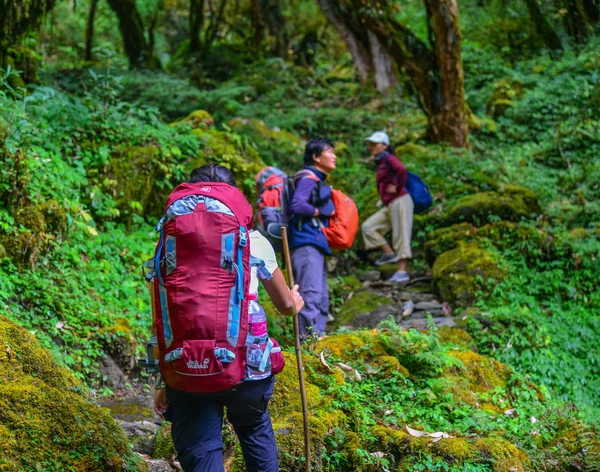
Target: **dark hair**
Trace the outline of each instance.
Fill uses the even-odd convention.
[[[190,175],[189,183],[206,182],[221,182],[226,183],[237,188],[236,180],[230,170],[218,164],[208,164],[199,168],[193,169]]]
[[[395,154],[395,150],[393,146],[393,145],[389,144],[386,149],[387,152],[393,155],[397,155]]]
[[[313,165],[314,163],[313,156],[318,157],[320,156],[322,152],[330,148],[334,149],[334,142],[326,138],[311,138],[308,142],[305,148],[304,157],[304,165]]]

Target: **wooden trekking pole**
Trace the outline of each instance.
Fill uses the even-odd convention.
[[[308,409],[304,379],[302,357],[300,343],[300,337],[298,317],[296,312],[293,318],[295,344],[295,348],[297,363],[301,397],[303,414],[305,449],[306,465],[305,472],[310,472],[310,445],[309,430]],[[295,285],[287,234],[287,229],[284,225],[282,232],[284,256],[289,278],[289,286],[291,290]]]

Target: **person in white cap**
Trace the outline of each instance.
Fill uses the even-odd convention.
[[[396,156],[388,135],[382,131],[375,132],[367,138],[371,158],[376,164],[376,178],[377,186],[383,207],[376,213],[370,216],[362,225],[362,232],[366,249],[381,249],[382,255],[375,263],[379,265],[398,263],[398,269],[388,281],[402,283],[410,280],[407,270],[409,261],[412,256],[411,245],[414,205],[412,198],[405,188],[407,177],[407,170],[405,166]],[[383,235],[392,230],[392,244],[388,243]]]

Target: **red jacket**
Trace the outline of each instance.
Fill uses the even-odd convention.
[[[405,186],[408,174],[405,165],[394,155],[387,152],[383,152],[376,157],[375,161],[377,165],[376,176],[377,187],[382,201],[385,206],[389,205],[395,199],[407,193]],[[396,191],[391,193],[387,191],[388,184],[396,186]]]

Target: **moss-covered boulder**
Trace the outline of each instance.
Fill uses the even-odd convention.
[[[527,189],[522,189],[518,187],[506,187],[504,191],[498,192],[483,192],[465,196],[461,198],[440,217],[441,222],[445,225],[467,222],[478,225],[497,220],[519,221],[523,218],[528,218],[540,211],[534,195]]]
[[[534,262],[538,260],[549,260],[559,257],[568,256],[573,250],[567,241],[556,234],[537,228],[533,225],[524,223],[516,223],[508,221],[500,221],[477,228],[470,223],[461,223],[437,229],[428,235],[425,244],[425,250],[428,264],[432,266],[439,255],[455,248],[462,244],[474,241],[485,241],[491,244],[501,252],[509,252],[524,258],[529,262]]]
[[[336,314],[336,320],[329,325],[329,329],[334,330],[340,326],[355,325],[355,319],[362,314],[367,316],[380,307],[380,309],[384,309],[389,308],[389,314],[395,314],[396,305],[393,299],[374,292],[362,289],[355,291],[352,294],[338,310]],[[361,326],[367,326],[365,323]]]
[[[522,95],[524,87],[522,82],[511,78],[506,78],[498,82],[495,86],[492,94],[488,101],[486,110],[487,114],[496,118],[502,115],[513,105],[513,101],[517,99]]]
[[[20,229],[8,234],[0,235],[0,243],[4,248],[4,254],[9,257],[18,265],[27,263],[33,264],[40,254],[44,252],[66,232],[67,226],[67,217],[64,208],[55,200],[49,200],[38,203],[30,202],[17,210],[15,217],[15,227]]]
[[[115,471],[142,471],[147,469],[131,451],[124,433],[107,411],[91,403],[85,395],[83,386],[65,369],[57,364],[50,353],[41,347],[30,333],[4,317],[0,317],[0,470],[67,470],[96,472]]]
[[[206,129],[198,128],[191,131],[201,142],[201,149],[199,155],[190,160],[187,166],[190,170],[209,163],[216,163],[230,169],[236,179],[238,186],[250,201],[254,201],[255,197],[254,179],[256,175],[265,165],[258,153],[251,143],[238,134],[214,129]]]
[[[447,227],[436,229],[428,235],[425,245],[425,251],[428,264],[432,266],[439,255],[455,248],[460,244],[464,242],[473,240],[477,229],[470,223],[463,222]]]
[[[303,143],[301,139],[290,132],[277,128],[270,128],[263,121],[252,119],[236,118],[228,122],[228,126],[235,132],[241,135],[249,137],[253,141],[260,156],[269,165],[275,165],[283,168],[289,172],[293,172],[302,167]]]
[[[433,266],[433,283],[442,298],[452,304],[466,306],[474,302],[477,296],[483,295],[493,288],[496,282],[502,279],[506,274],[497,255],[483,248],[476,242],[472,242],[460,246],[439,256]]]

